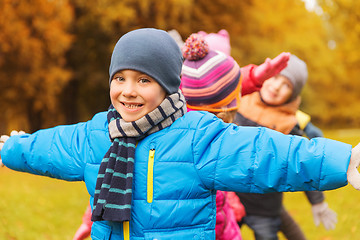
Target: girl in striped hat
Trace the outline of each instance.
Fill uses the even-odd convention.
[[[241,69],[236,62],[230,55],[230,44],[228,32],[224,29],[216,33],[207,34],[201,30],[199,33],[190,35],[183,45],[182,49],[184,59],[181,88],[187,101],[187,105],[188,111],[201,110],[213,113],[225,122],[232,123],[240,103],[241,88],[244,95],[256,91],[265,79],[269,76],[274,75],[279,71],[285,67],[290,54],[288,53],[282,53],[273,60],[267,59],[264,64],[257,66],[253,64],[248,65]],[[237,224],[245,214],[244,208],[236,195],[232,192],[227,192],[217,191],[217,204],[216,239],[220,240],[231,239],[241,239],[240,229]],[[234,215],[232,208],[236,210],[236,214]]]
[[[241,86],[241,75],[240,68],[234,59],[223,52],[210,50],[207,41],[199,34],[192,34],[185,42],[182,49],[185,60],[183,65],[182,74],[182,81],[181,88],[187,102],[188,111],[200,110],[212,112],[225,122],[230,123],[233,121],[239,102]],[[240,229],[235,218],[244,216],[245,212],[244,208],[237,197],[231,198],[236,200],[236,210],[242,209],[240,216],[236,216],[229,201],[230,197],[228,192],[218,190],[216,196],[216,225],[215,229],[216,235],[216,240],[242,240]]]

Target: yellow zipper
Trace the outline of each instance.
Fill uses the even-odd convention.
[[[129,224],[129,221],[124,221],[123,224],[123,232],[124,240],[130,240]]]
[[[153,201],[153,173],[154,159],[155,149],[151,149],[149,152],[148,165],[147,183],[147,202],[150,203]]]

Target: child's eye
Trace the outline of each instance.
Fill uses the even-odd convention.
[[[150,82],[150,80],[146,78],[142,78],[138,81],[141,83],[146,83]]]
[[[113,80],[120,81],[124,81],[124,78],[120,76],[114,76]]]
[[[292,85],[288,83],[286,83],[286,87],[289,89],[292,89]]]

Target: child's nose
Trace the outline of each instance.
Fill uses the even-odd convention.
[[[282,85],[283,84],[279,81],[275,81],[273,85],[275,89],[280,89]]]
[[[135,84],[129,82],[125,84],[124,83],[124,87],[122,93],[122,94],[127,97],[131,97],[136,96],[136,88]]]

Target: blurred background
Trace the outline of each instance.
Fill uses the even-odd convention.
[[[309,71],[309,80],[302,94],[303,101],[300,109],[311,115],[314,123],[322,128],[358,128],[360,124],[360,83],[359,79],[360,69],[360,1],[352,0],[262,0],[243,0],[239,1],[217,0],[93,0],[0,0],[0,134],[7,134],[14,129],[21,129],[30,132],[60,124],[66,124],[89,120],[96,112],[106,110],[110,102],[108,96],[108,68],[112,50],[119,37],[131,30],[143,27],[153,27],[165,30],[177,29],[184,40],[192,33],[202,30],[210,33],[225,29],[230,33],[233,56],[241,67],[251,63],[260,64],[268,57],[273,58],[283,51],[289,51],[307,62]]]

